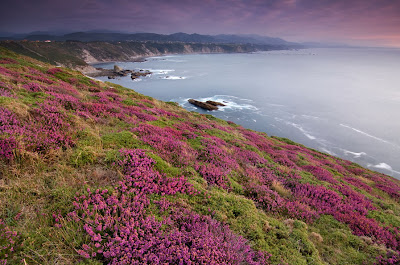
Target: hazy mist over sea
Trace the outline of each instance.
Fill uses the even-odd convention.
[[[141,63],[116,63],[126,69],[148,69],[154,73],[150,76],[134,81],[128,76],[110,81],[132,88],[141,93],[166,101],[176,101],[187,109],[207,113],[187,103],[187,99],[192,98],[203,100],[210,99],[225,102],[227,106],[209,113],[226,120],[230,120],[245,127],[293,140],[309,147],[353,161],[363,166],[400,178],[400,49],[357,49],[309,49],[294,51],[277,51],[242,54],[178,55],[148,58],[148,61]],[[105,68],[112,68],[114,63],[100,64]],[[106,76],[98,79],[109,81]]]

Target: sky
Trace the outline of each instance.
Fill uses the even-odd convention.
[[[279,37],[289,41],[302,42],[334,42],[355,45],[400,47],[400,0],[236,0],[85,0],[2,0],[0,4],[0,32],[10,32],[25,33],[35,31],[62,31],[67,32],[103,29],[126,32],[152,32],[166,34],[180,32],[206,34],[256,34],[274,37]]]

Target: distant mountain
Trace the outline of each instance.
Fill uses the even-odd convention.
[[[294,43],[288,42],[280,38],[275,38],[266,36],[262,36],[253,34],[239,35],[228,35],[223,34],[219,35],[216,35],[215,38],[221,41],[235,43],[240,43],[261,44],[282,45],[293,45],[297,43]]]
[[[30,39],[37,40],[46,40],[50,39],[51,40],[55,40],[56,38],[65,34],[68,32],[61,30],[57,31],[35,31],[27,33],[0,32],[0,40],[20,40],[27,39],[28,36],[30,36]]]
[[[36,32],[24,35],[12,35],[8,34],[5,39],[19,40],[24,39],[34,41],[38,40],[39,41],[49,40],[56,41],[69,41],[69,40],[86,42],[99,41],[144,41],[167,42],[201,43],[218,43],[241,44],[260,44],[294,46],[298,46],[299,44],[286,41],[282,39],[256,35],[226,35],[228,34],[213,35],[189,34],[180,32],[168,35],[153,33],[127,33],[93,30],[94,31],[81,32],[77,32],[60,35],[56,34],[50,34],[47,32]]]

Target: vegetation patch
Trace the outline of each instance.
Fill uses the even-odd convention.
[[[400,257],[400,182],[390,177],[306,147],[284,138],[271,137],[213,117],[185,110],[174,103],[165,103],[115,84],[95,81],[67,68],[56,67],[0,48],[0,264],[181,264],[395,264]],[[57,50],[48,50],[48,62],[58,58]],[[10,43],[12,47],[28,54],[27,47]],[[122,43],[118,45],[141,49],[137,44]],[[58,44],[76,48],[77,43]],[[41,47],[29,47],[35,52]]]

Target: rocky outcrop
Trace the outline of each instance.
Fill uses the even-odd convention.
[[[118,73],[123,72],[123,69],[117,65],[114,65],[114,72]]]
[[[210,104],[214,106],[226,106],[226,105],[220,102],[212,101],[206,101],[207,104]]]
[[[142,68],[139,72],[135,71],[132,71],[131,74],[131,79],[133,80],[142,76],[146,76],[151,74],[152,73],[148,70],[144,70]]]
[[[208,101],[204,102],[193,99],[189,99],[188,102],[194,105],[203,109],[211,111],[214,110],[218,110],[218,106],[225,106],[225,105],[219,102],[212,101]]]
[[[91,67],[96,70],[94,71],[92,70],[91,72],[85,73],[89,76],[94,77],[103,76],[107,76],[109,80],[110,79],[114,79],[117,77],[122,77],[127,76],[130,74],[132,80],[133,80],[140,77],[145,76],[152,74],[149,70],[145,70],[141,69],[140,71],[136,71],[132,70],[124,69],[117,65],[114,65],[114,68],[112,69],[95,68]]]

